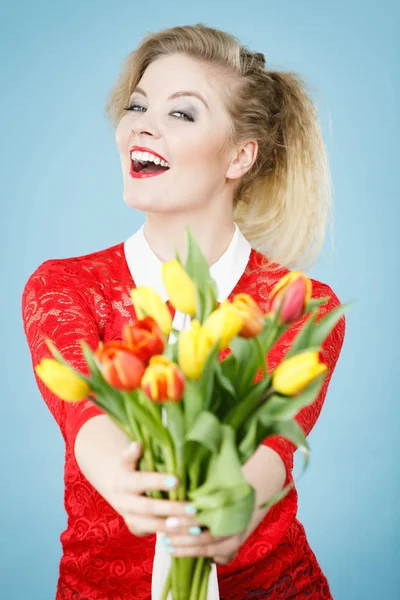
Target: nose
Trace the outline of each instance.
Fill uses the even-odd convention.
[[[148,108],[146,111],[136,112],[135,118],[132,121],[131,129],[134,134],[141,135],[143,134],[150,135],[153,137],[159,137],[159,131],[154,115],[149,114]]]

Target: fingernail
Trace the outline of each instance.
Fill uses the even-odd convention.
[[[165,477],[164,482],[166,487],[168,488],[172,488],[176,486],[178,482],[177,478],[175,476],[169,475]]]
[[[139,442],[135,441],[131,443],[129,447],[129,450],[133,452],[136,452],[138,448],[138,443]]]
[[[171,542],[170,538],[169,538],[166,536],[164,536],[161,540],[163,544],[167,546],[171,546]]]
[[[186,513],[190,515],[194,515],[197,513],[197,509],[192,505],[191,504],[187,504],[184,509]]]
[[[189,533],[196,536],[201,534],[201,528],[197,526],[193,526],[189,528]]]
[[[176,517],[168,517],[166,520],[165,524],[167,528],[174,528],[178,527],[180,523],[178,518]]]
[[[175,550],[176,549],[171,546],[169,544],[167,547],[166,545],[166,549],[169,553],[173,553]]]

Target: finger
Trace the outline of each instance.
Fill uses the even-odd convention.
[[[156,533],[161,531],[164,526],[165,529],[165,519],[152,517],[146,517],[135,515],[127,515],[124,519],[127,526],[130,532],[138,536],[142,536]]]
[[[176,488],[179,483],[178,479],[175,475],[162,473],[136,471],[132,476],[131,474],[121,482],[117,482],[114,486],[114,492],[118,493],[135,494],[142,494],[147,491],[152,490],[168,491]]]
[[[121,463],[124,469],[131,472],[136,470],[138,466],[138,463],[142,453],[142,449],[141,445],[137,442],[132,442],[124,451],[122,454]]]
[[[168,532],[166,543],[175,548],[196,547],[219,543],[222,541],[226,540],[226,537],[215,537],[207,530],[203,532],[199,527],[192,527],[182,533],[178,532]]]
[[[132,498],[119,498],[115,505],[118,512],[125,513],[136,514],[145,516],[166,517],[191,517],[190,513],[193,513],[194,509],[191,505],[184,502],[165,500],[152,499],[145,496],[137,495],[132,495]],[[198,524],[195,520],[193,521],[188,521],[189,526]]]
[[[237,552],[235,552],[230,555],[214,556],[213,561],[217,564],[225,565],[232,561],[236,556]]]

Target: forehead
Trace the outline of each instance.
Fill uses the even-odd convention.
[[[148,95],[155,94],[159,95],[161,91],[165,96],[181,90],[191,90],[200,92],[205,98],[211,102],[221,102],[222,99],[218,91],[218,76],[214,68],[191,57],[180,54],[171,54],[173,55],[162,56],[158,58],[149,65],[139,81],[138,86],[145,90]]]

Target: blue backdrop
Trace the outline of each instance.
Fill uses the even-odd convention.
[[[313,452],[311,466],[299,484],[299,518],[303,522],[311,545],[329,580],[335,600],[399,598],[400,588],[397,547],[399,478],[394,443],[399,414],[396,388],[394,331],[397,313],[398,281],[397,194],[399,122],[395,95],[399,84],[395,61],[397,11],[395,3],[347,0],[328,3],[315,0],[274,2],[261,0],[246,3],[203,0],[200,8],[181,1],[143,3],[71,0],[67,2],[2,0],[0,8],[0,53],[2,92],[0,96],[1,174],[3,305],[2,413],[7,415],[1,438],[1,598],[43,600],[54,598],[61,549],[58,537],[67,524],[63,506],[63,439],[36,387],[22,327],[20,302],[23,286],[34,269],[46,259],[80,255],[116,244],[131,235],[143,221],[142,215],[127,207],[122,198],[122,179],[113,131],[103,117],[104,104],[124,59],[146,33],[179,24],[205,23],[235,33],[243,43],[265,54],[270,67],[300,71],[319,96],[319,112],[330,157],[335,193],[335,251],[330,253],[328,244],[310,275],[330,284],[342,301],[358,301],[348,313],[345,344],[320,418],[309,438]]]

